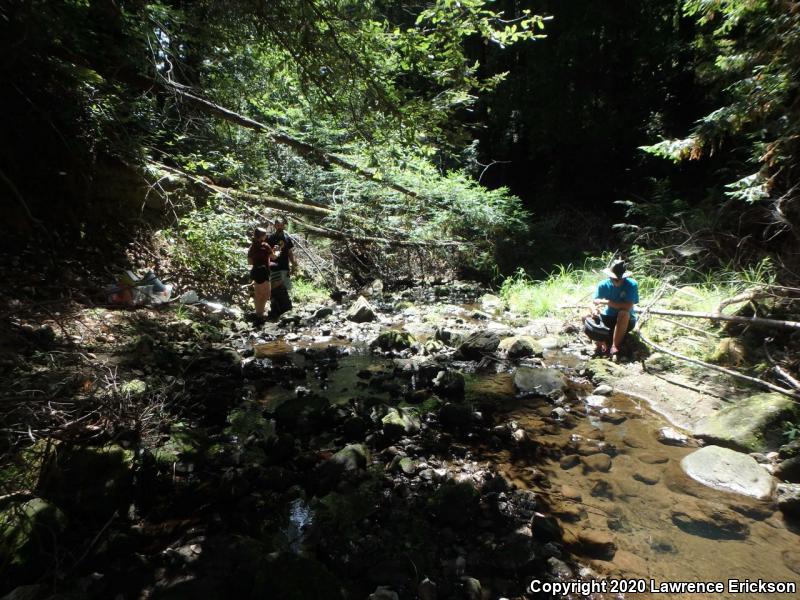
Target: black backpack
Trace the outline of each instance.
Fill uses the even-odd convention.
[[[600,316],[586,318],[584,322],[584,332],[588,337],[594,341],[603,342],[609,342],[611,338],[611,329],[605,325]]]

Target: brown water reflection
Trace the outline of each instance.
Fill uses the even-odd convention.
[[[531,407],[514,409],[507,416],[535,434],[539,442],[561,448],[572,439],[586,453],[600,441],[605,443],[604,451],[611,456],[611,470],[606,472],[584,470],[582,463],[565,470],[554,459],[537,466],[547,473],[552,487],[540,490],[531,480],[531,465],[510,464],[507,456],[497,456],[498,466],[514,481],[541,493],[548,498],[554,512],[562,518],[567,543],[588,531],[612,536],[618,548],[611,561],[586,558],[586,563],[599,572],[615,578],[644,578],[659,583],[670,581],[725,581],[735,579],[800,582],[800,536],[789,529],[774,505],[757,501],[744,496],[714,491],[688,478],[679,467],[680,460],[693,449],[665,445],[657,441],[656,432],[665,424],[662,418],[631,398],[614,395],[605,406],[628,418],[617,425],[599,418],[600,407],[592,408],[587,418],[579,419],[575,428],[551,434]],[[704,537],[682,530],[674,522],[676,512],[698,517],[715,513],[726,525],[721,529],[707,528],[700,531]],[[627,598],[783,598],[800,596],[782,594],[735,594],[726,592],[721,594],[628,593]],[[747,530],[746,539],[710,539],[739,535]]]

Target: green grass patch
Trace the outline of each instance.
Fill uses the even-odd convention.
[[[513,311],[533,317],[553,316],[573,311],[575,306],[588,307],[593,297],[598,284],[607,278],[602,272],[611,261],[611,254],[588,258],[581,267],[560,265],[542,280],[531,278],[522,268],[502,283],[499,294]],[[653,293],[661,282],[658,278],[647,274],[645,270],[639,270],[637,263],[642,261],[639,255],[635,264],[632,260],[633,278],[637,281],[641,299]]]
[[[292,279],[292,289],[291,294],[294,302],[301,303],[325,303],[330,297],[330,290],[325,287],[310,280],[298,277]]]

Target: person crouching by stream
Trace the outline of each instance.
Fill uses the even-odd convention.
[[[610,348],[607,341],[596,341],[596,347],[598,352],[603,354],[608,353],[613,359],[617,355],[627,333],[634,328],[636,321],[634,306],[639,302],[638,285],[636,281],[630,277],[632,273],[626,269],[626,263],[622,260],[616,260],[609,268],[602,271],[609,277],[598,285],[593,302],[590,308],[591,317],[600,317],[605,325],[611,330]],[[600,312],[600,306],[605,308]]]
[[[293,250],[295,245],[290,235],[284,231],[288,220],[284,217],[279,215],[274,222],[276,232],[269,236],[268,241],[273,249],[273,258],[271,278],[272,293],[270,313],[270,318],[274,319],[293,308],[289,293],[292,287],[290,276],[297,268],[297,263]]]
[[[271,297],[270,270],[270,263],[273,258],[273,250],[267,238],[267,231],[259,227],[255,229],[253,241],[248,251],[248,262],[252,267],[250,274],[253,282],[254,292],[255,316],[256,321],[262,321],[266,318],[265,309]]]

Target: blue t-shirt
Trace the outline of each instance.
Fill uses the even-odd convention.
[[[614,286],[611,280],[607,279],[599,284],[595,293],[594,299],[605,299],[617,302],[631,302],[635,305],[639,302],[638,285],[634,279],[627,277],[619,287]],[[608,316],[615,317],[619,311],[607,305],[602,313]],[[635,313],[633,309],[630,310],[631,319],[635,319]]]

